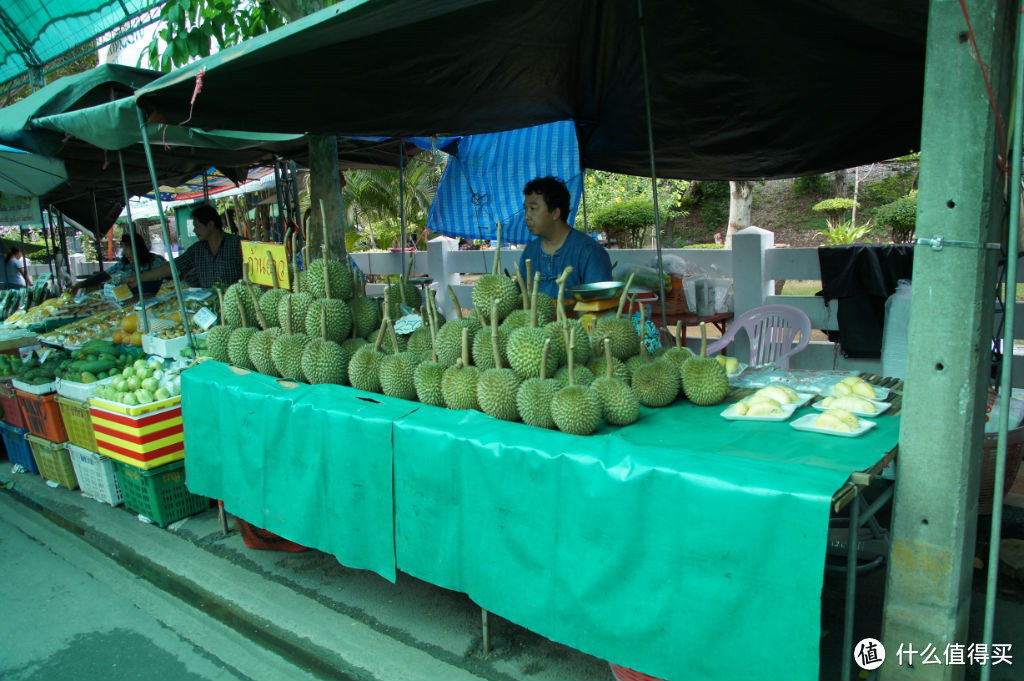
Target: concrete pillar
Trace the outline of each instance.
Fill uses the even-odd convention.
[[[949,246],[937,251],[925,245],[916,246],[908,362],[902,416],[889,567],[882,639],[887,655],[881,670],[883,679],[963,679],[965,665],[923,664],[919,654],[898,664],[898,648],[910,646],[919,652],[931,644],[941,660],[947,644],[966,644],[976,524],[978,475],[989,364],[997,251]],[[999,153],[995,120],[958,0],[933,0],[930,5],[924,92],[917,236],[978,243],[998,240],[1004,186],[995,162]],[[996,105],[1008,119],[1016,4],[1008,0],[979,0],[967,4],[981,62],[987,63]]]
[[[766,279],[766,251],[774,247],[774,233],[757,227],[749,227],[734,234],[732,241],[734,309],[735,317],[765,304],[767,296],[774,293],[774,281]],[[745,361],[750,356],[749,339],[745,333],[741,333],[736,336],[730,353]]]
[[[460,277],[458,272],[453,272],[449,262],[450,254],[458,252],[458,239],[440,236],[428,241],[428,274],[432,280],[436,284],[438,308],[447,319],[452,319],[455,315],[454,306],[447,289],[449,285],[454,286],[460,284]]]

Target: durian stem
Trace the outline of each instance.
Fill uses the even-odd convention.
[[[706,357],[707,345],[707,338],[706,323],[702,321],[699,326],[701,333],[701,339],[700,357],[702,358]]]
[[[523,310],[528,311],[529,309],[529,299],[527,287],[523,280],[519,266],[517,261],[514,265],[514,269],[516,276],[516,281],[519,287],[521,295]]]
[[[497,369],[503,369],[499,348],[498,337],[498,313],[499,299],[495,298],[491,304],[491,341],[495,367]]]
[[[329,253],[327,231],[327,221],[324,201],[321,198],[320,202],[320,206],[322,226],[322,244],[321,248],[322,252],[322,257],[325,262],[325,266]]]
[[[237,288],[234,291],[236,302],[241,320],[242,327],[247,327],[249,326],[246,312],[244,307],[243,302]]]
[[[374,346],[374,352],[380,352],[382,346],[387,324],[389,320],[385,319],[378,331]]]
[[[609,378],[613,377],[614,372],[614,368],[611,351],[611,338],[605,337],[603,341],[604,351],[606,363],[606,374]]]
[[[501,223],[499,220],[496,225],[496,246],[492,268],[492,274],[497,275],[500,271],[500,261],[501,239]]]
[[[484,316],[479,309],[474,308],[473,311],[476,315],[480,324],[481,328],[490,328],[489,319],[484,317]]]
[[[530,309],[530,324],[531,328],[537,328],[539,321],[538,308],[539,286],[539,272],[534,274],[532,289]]]
[[[461,330],[461,360],[464,366],[470,366],[469,357],[469,328],[464,326]]]
[[[327,332],[326,319],[327,314],[326,311],[326,305],[321,303],[321,335],[323,340],[328,340]]]
[[[438,360],[436,350],[436,337],[437,333],[436,320],[433,307],[434,303],[432,292],[428,291],[426,304],[427,310],[427,320],[431,341],[431,361],[436,363]]]
[[[268,260],[268,264],[271,272],[273,288],[278,289],[280,288],[280,284],[276,266],[272,252],[268,248],[266,252]]]
[[[619,304],[617,309],[616,318],[621,317],[624,305],[626,301],[635,273],[631,273],[623,290],[620,296]]]
[[[249,284],[249,279],[250,263],[246,262],[243,262],[242,267],[242,282],[247,285]]]
[[[284,330],[287,335],[292,335],[292,315],[293,307],[291,294],[286,299],[286,317],[283,326]]]
[[[573,270],[572,266],[567,266],[556,280],[558,284],[556,315],[556,321],[561,321],[565,322],[566,318],[566,314],[564,310],[564,295],[565,285],[569,275]]]
[[[526,282],[528,286],[533,280],[532,259],[525,259],[525,264],[526,272],[525,270]]]
[[[568,383],[570,387],[575,386],[574,369],[574,356],[576,332],[575,326],[570,331],[567,347],[568,377]]]
[[[326,249],[322,260],[325,292],[325,298],[330,299],[332,298],[332,293],[330,279],[330,269],[328,266],[329,262],[326,256]]]
[[[551,343],[551,339],[546,337],[542,353],[540,371],[540,377],[542,380],[546,379],[547,364]]]
[[[218,297],[219,305],[219,322],[221,326],[225,325],[223,292],[220,288],[216,289]]]
[[[642,304],[640,306],[640,318],[639,341],[641,352],[646,360],[650,362],[650,355],[645,341],[646,333],[646,306]],[[630,310],[632,310],[633,302],[631,297],[630,306]]]
[[[681,349],[682,345],[681,337],[682,338],[683,329],[682,320],[676,322],[675,347]]]
[[[454,290],[451,285],[447,285],[447,289],[455,307],[457,318],[461,320],[463,317],[462,309],[456,294]]]
[[[393,348],[394,354],[398,354],[400,351],[397,334],[395,330],[393,322],[389,318],[386,323]]]
[[[293,230],[291,237],[291,287],[293,293],[299,293],[298,282],[297,251],[297,245],[296,234]]]
[[[259,304],[252,286],[247,285],[246,288],[248,291],[254,307],[258,323],[260,328],[264,329],[268,328],[267,320],[263,313],[261,306]]]

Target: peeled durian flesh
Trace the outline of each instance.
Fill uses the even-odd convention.
[[[814,421],[814,426],[819,428],[844,432],[850,432],[859,427],[859,421],[857,417],[844,409],[838,408],[834,408],[821,413]]]
[[[833,393],[838,396],[843,396],[853,394],[872,399],[876,398],[877,394],[873,386],[865,381],[861,378],[854,376],[850,376],[843,379],[838,383],[833,386]]]
[[[867,414],[874,414],[877,410],[877,406],[869,400],[856,395],[848,395],[840,397],[827,397],[822,401],[822,405],[828,408],[839,408],[854,412],[859,412]]]
[[[786,386],[769,386],[756,391],[755,396],[761,395],[772,398],[781,404],[787,404],[799,401],[799,397],[793,389]]]
[[[769,397],[766,397],[762,399],[754,402],[748,402],[746,416],[757,416],[768,417],[785,416],[785,411],[779,402]]]

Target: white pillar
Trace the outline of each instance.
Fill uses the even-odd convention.
[[[433,282],[437,284],[437,300],[438,308],[447,319],[452,319],[455,315],[454,305],[446,287],[461,284],[460,273],[451,271],[449,260],[451,254],[458,251],[458,240],[448,237],[440,236],[428,241],[428,274]]]
[[[774,233],[757,227],[749,227],[734,234],[732,244],[734,304],[734,316],[738,317],[748,311],[764,305],[768,296],[774,293],[774,280],[767,279],[766,268],[766,250],[774,247]],[[735,338],[730,353],[743,361],[750,356],[749,339],[745,333],[740,333]]]

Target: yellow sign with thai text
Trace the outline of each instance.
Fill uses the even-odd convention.
[[[274,274],[276,271],[277,285],[281,288],[290,288],[288,261],[285,245],[281,244],[242,240],[243,261],[248,264],[249,278],[253,283],[268,286],[274,286]]]

